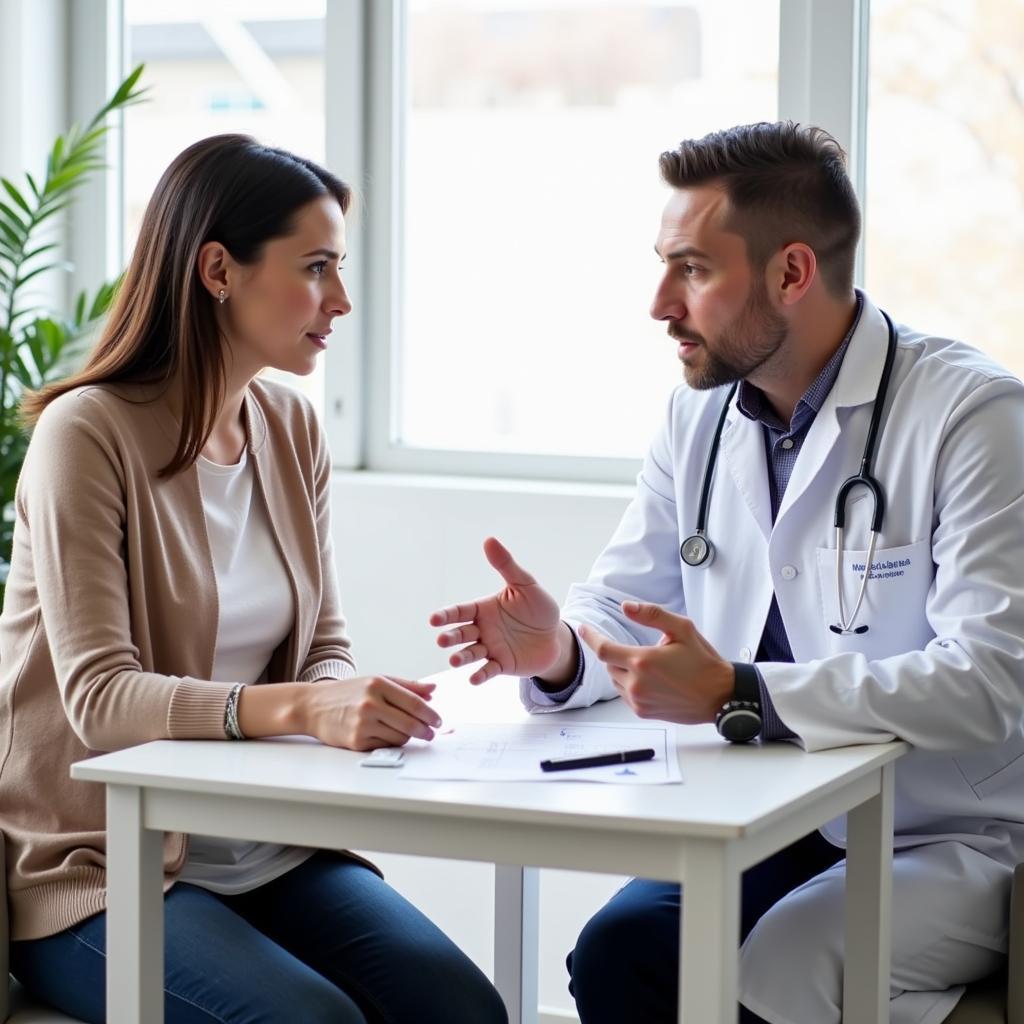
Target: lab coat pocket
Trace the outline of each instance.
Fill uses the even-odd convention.
[[[1024,778],[1024,733],[1020,732],[1008,741],[999,746],[959,756],[954,758],[958,768],[980,800],[995,793],[1011,783]]]
[[[875,550],[861,608],[851,622],[866,569],[867,550],[844,550],[841,578],[844,615],[852,630],[867,626],[864,632],[837,633],[832,627],[841,625],[836,570],[836,548],[818,548],[816,552],[822,614],[833,652],[860,651],[872,658],[881,658],[921,648],[934,636],[925,616],[926,600],[934,575],[930,541],[926,540],[909,545]]]

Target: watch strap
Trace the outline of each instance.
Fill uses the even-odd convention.
[[[754,665],[747,662],[734,662],[735,681],[733,699],[734,700],[757,705],[759,711],[761,702],[760,676]]]
[[[717,714],[715,722],[718,732],[726,739],[734,743],[746,743],[759,736],[763,728],[763,724],[760,691],[760,677],[753,665],[743,662],[733,663],[735,678],[733,695]]]

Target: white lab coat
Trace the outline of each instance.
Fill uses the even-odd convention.
[[[964,344],[898,328],[898,348],[877,447],[875,474],[885,492],[885,515],[858,624],[870,625],[865,634],[840,636],[827,629],[837,620],[834,512],[839,485],[858,470],[886,351],[887,327],[879,310],[867,298],[834,386],[811,424],[773,528],[762,426],[741,414],[732,401],[723,432],[706,529],[717,553],[709,568],[690,568],[679,558],[680,541],[694,532],[705,462],[725,393],[678,388],[640,474],[635,497],[585,583],[572,587],[562,614],[570,625],[588,622],[621,643],[652,644],[659,635],[625,619],[619,606],[626,597],[652,602],[690,618],[723,658],[753,660],[775,592],[795,662],[758,664],[780,717],[807,751],[902,738],[917,748],[896,764],[896,848],[953,838],[1007,864],[1024,859],[1024,385],[1000,366]],[[843,573],[847,614],[854,604],[865,559],[872,501],[860,487],[848,499]],[[579,689],[561,709],[618,696],[601,662],[590,654]],[[525,680],[521,697],[533,711],[557,710]],[[840,846],[845,841],[845,820],[839,818],[823,831]]]

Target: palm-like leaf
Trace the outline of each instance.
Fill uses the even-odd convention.
[[[109,127],[107,116],[142,101],[146,91],[137,87],[143,68],[141,64],[130,74],[84,128],[76,125],[56,139],[47,157],[45,175],[39,180],[27,173],[22,188],[7,178],[0,178],[0,591],[10,558],[14,518],[13,506],[14,490],[29,440],[18,423],[18,408],[24,392],[52,382],[72,371],[91,341],[95,329],[109,307],[119,282],[104,283],[92,297],[80,292],[69,315],[33,305],[24,287],[48,272],[71,269],[69,264],[54,257],[60,245],[44,236],[56,216],[72,204],[76,192],[92,174],[104,170],[103,146]]]

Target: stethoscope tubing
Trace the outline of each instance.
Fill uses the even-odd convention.
[[[887,352],[873,406],[871,419],[860,466],[859,473],[847,479],[840,488],[837,495],[834,524],[839,530],[845,526],[845,514],[847,497],[855,486],[865,486],[872,492],[874,503],[871,531],[876,535],[880,530],[884,516],[885,496],[881,485],[873,475],[873,465],[876,452],[878,434],[895,358],[897,344],[895,328],[887,312],[881,311],[888,328]]]
[[[706,535],[706,526],[710,497],[710,483],[713,476],[722,434],[730,406],[739,384],[735,382],[730,388],[718,418],[716,429],[709,451],[705,467],[700,500],[698,510],[696,533],[702,536]]]

